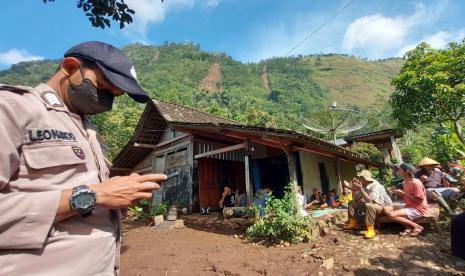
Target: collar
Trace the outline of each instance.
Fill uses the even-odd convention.
[[[67,107],[64,103],[64,102],[56,91],[55,91],[48,85],[44,83],[40,84],[34,88],[34,92],[39,99],[43,102],[47,109],[51,109],[64,112],[70,113],[69,109]]]

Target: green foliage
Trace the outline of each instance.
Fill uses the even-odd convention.
[[[443,164],[445,164],[459,154],[460,151],[464,151],[465,147],[460,142],[452,128],[424,126],[425,127],[419,128],[414,132],[408,131],[401,140],[402,148],[401,146],[401,151],[404,161],[414,164],[418,164],[423,157],[429,157]]]
[[[310,238],[310,230],[313,223],[309,218],[300,216],[295,207],[295,199],[289,185],[283,198],[279,199],[271,197],[267,202],[266,211],[266,215],[263,217],[257,217],[255,223],[246,230],[246,235],[249,239],[257,241],[266,241],[272,243],[278,243],[281,241],[286,241],[292,243],[307,242]]]
[[[91,23],[93,27],[99,27],[103,29],[111,26],[110,19],[119,23],[121,30],[124,26],[133,22],[132,16],[136,13],[131,9],[130,9],[126,3],[122,0],[77,0],[77,8],[82,9],[82,10],[88,18]],[[44,3],[50,2],[54,2],[56,0],[43,0]]]
[[[147,200],[143,200],[136,205],[128,208],[128,216],[130,221],[133,221],[146,222],[150,220],[155,216],[161,215],[166,216],[166,215],[168,211],[169,207],[168,203],[161,203],[160,205],[156,206],[151,206],[151,201]]]
[[[166,216],[167,212],[168,214],[169,207],[168,203],[161,203],[160,205],[152,207],[149,214],[150,214],[150,217],[152,217],[160,215]]]
[[[465,85],[464,81],[465,77],[465,43],[451,43],[448,48],[439,50],[433,49],[426,43],[422,43],[413,50],[407,53],[407,60],[400,72],[392,81],[397,91],[391,95],[391,105],[393,109],[393,115],[398,122],[400,127],[404,129],[414,129],[423,124],[437,124],[452,123],[456,134],[461,143],[465,145],[465,138],[461,135],[462,127],[459,121],[465,119]]]
[[[383,162],[383,153],[372,144],[370,144],[366,143],[361,142],[357,143],[354,149],[354,151],[369,157],[371,160],[379,162]]]

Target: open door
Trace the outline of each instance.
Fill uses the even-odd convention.
[[[323,194],[328,194],[329,192],[330,185],[329,184],[329,179],[326,173],[325,163],[319,162],[318,165],[319,165],[320,179],[322,191]]]

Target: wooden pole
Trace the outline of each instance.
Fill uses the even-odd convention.
[[[392,134],[390,137],[391,144],[395,158],[397,159],[397,161],[399,164],[403,162],[401,153],[399,148],[397,144],[394,136]]]
[[[253,189],[250,176],[250,161],[249,142],[245,140],[245,154],[244,158],[245,174],[245,179],[246,189],[248,204],[249,206],[253,204]]]
[[[340,171],[340,161],[338,157],[339,156],[335,156],[336,166],[336,170],[338,182],[338,185],[339,193],[342,193],[343,192],[342,181]]]
[[[301,208],[298,203],[297,173],[296,168],[296,164],[295,159],[293,153],[293,149],[292,145],[282,145],[283,149],[286,154],[288,161],[289,175],[291,187],[291,192],[293,193],[294,197],[295,211],[296,209],[297,214],[300,214],[300,208]]]

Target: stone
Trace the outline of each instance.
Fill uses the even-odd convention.
[[[320,266],[323,268],[327,270],[333,269],[334,267],[334,260],[331,256],[331,258],[324,260],[322,265]]]
[[[174,224],[173,227],[173,228],[177,229],[181,229],[185,227],[184,222],[182,219],[177,219]]]
[[[157,215],[159,216],[154,216],[153,219],[155,227],[157,225],[158,225],[164,221],[164,219],[163,215]]]
[[[324,273],[320,271],[319,273],[318,271],[318,275],[320,276],[324,275]]]

